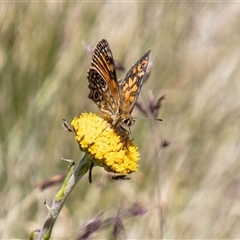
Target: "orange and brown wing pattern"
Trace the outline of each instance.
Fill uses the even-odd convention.
[[[97,45],[94,50],[92,58],[91,67],[89,68],[87,76],[88,80],[88,86],[90,90],[89,97],[96,103],[99,108],[107,118],[108,121],[113,125],[118,126],[122,126],[122,124],[132,125],[134,121],[132,118],[131,113],[134,107],[142,86],[143,82],[145,78],[150,56],[150,50],[145,53],[133,66],[122,80],[117,80],[116,72],[112,53],[108,43],[105,39],[102,39]]]
[[[106,81],[105,81],[97,70],[93,68],[89,68],[87,78],[89,79],[89,83],[88,87],[90,88],[89,98],[93,100],[97,105],[102,112],[107,115],[111,115],[114,110],[115,109],[112,109],[109,103],[113,100],[110,99],[112,98],[110,94],[109,93],[109,89],[107,84]]]
[[[120,100],[119,99],[118,92],[118,86],[116,72],[115,68],[113,55],[111,51],[110,47],[108,43],[105,39],[102,39],[97,45],[94,50],[94,53],[93,53],[91,65],[100,73],[102,77],[107,83],[109,87],[111,93],[116,101]]]
[[[107,41],[103,39],[97,45],[94,50],[92,58],[91,67],[89,68],[87,76],[88,80],[88,86],[90,90],[89,97],[91,99],[95,102],[101,111],[111,119],[114,115],[119,113],[119,108],[120,102],[118,92],[118,85],[114,63],[114,61],[111,50]]]
[[[119,88],[120,106],[121,106],[122,118],[129,117],[134,107],[136,101],[141,90],[142,85],[144,80],[146,76],[147,68],[148,67],[151,50],[149,50],[138,60],[128,72],[124,78],[124,79],[118,81]]]

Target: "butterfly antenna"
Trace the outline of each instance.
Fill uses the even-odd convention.
[[[107,129],[110,125],[108,125],[96,136],[95,140]]]
[[[146,120],[159,121],[163,121],[163,119],[159,118],[132,118],[135,120]]]

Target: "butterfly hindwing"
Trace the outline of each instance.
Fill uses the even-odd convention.
[[[115,110],[116,111],[115,107],[116,107],[115,101],[109,89],[109,86],[107,82],[95,68],[90,67],[88,71],[88,75],[87,76],[89,84],[88,83],[89,90],[90,88],[89,98],[93,100],[101,110],[104,114],[108,116],[114,114]]]

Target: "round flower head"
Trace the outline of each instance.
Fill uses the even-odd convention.
[[[76,136],[75,138],[78,142],[81,150],[88,154],[90,160],[95,164],[102,167],[107,171],[120,174],[122,175],[126,175],[137,170],[138,166],[139,154],[137,146],[133,144],[128,135],[126,131],[120,127],[115,127],[111,125],[105,120],[94,114],[90,113],[83,113],[80,117],[76,117],[72,120],[71,124],[75,132]]]

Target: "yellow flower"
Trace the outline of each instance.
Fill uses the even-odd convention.
[[[126,175],[136,171],[138,167],[137,163],[140,158],[140,155],[138,151],[138,147],[132,143],[127,132],[120,127],[115,127],[109,124],[107,121],[92,113],[83,113],[80,117],[76,117],[72,120],[71,124],[75,132],[76,136],[75,138],[78,142],[81,150],[85,152],[93,163],[104,168],[107,171],[120,174],[121,175]]]

